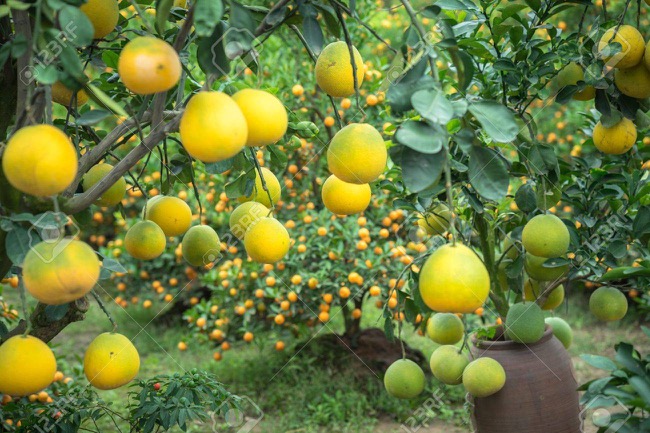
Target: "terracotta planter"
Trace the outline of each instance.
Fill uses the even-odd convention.
[[[471,351],[474,357],[490,357],[500,362],[506,372],[506,384],[498,393],[488,397],[473,399],[474,409],[471,420],[477,433],[580,433],[580,415],[579,396],[572,363],[569,355],[559,340],[553,336],[551,329],[547,326],[543,336],[537,343],[525,345],[503,339],[503,328],[499,330],[494,341],[478,341],[473,337]]]

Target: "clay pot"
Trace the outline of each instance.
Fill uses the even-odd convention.
[[[503,337],[503,328],[499,328],[493,341],[478,341],[473,337],[471,351],[474,358],[483,357],[490,357],[501,363],[506,373],[506,383],[500,391],[486,398],[475,398],[472,402],[475,407],[471,418],[477,433],[580,433],[580,415],[579,396],[572,363],[569,355],[559,340],[553,336],[551,328],[547,326],[543,336],[537,343],[525,345],[508,340]]]

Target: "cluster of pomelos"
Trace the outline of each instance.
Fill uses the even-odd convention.
[[[622,95],[641,100],[650,97],[650,43],[647,44],[638,29],[630,25],[618,25],[607,30],[602,36],[597,45],[598,55],[605,63],[603,74],[609,77],[613,72],[613,81],[616,88]],[[595,126],[593,130],[593,142],[597,149],[606,154],[612,154],[616,155],[626,153],[633,147],[637,140],[637,128],[632,120],[622,116],[620,119],[605,123],[601,120]],[[570,63],[558,73],[558,83],[560,87],[571,85],[584,81],[585,71],[581,66],[575,63]],[[578,91],[573,95],[574,99],[585,101],[595,98],[596,89],[592,86],[586,85],[583,89]]]

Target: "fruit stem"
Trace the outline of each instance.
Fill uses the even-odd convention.
[[[23,314],[26,325],[23,335],[26,336],[30,333],[32,326],[31,321],[28,315],[27,300],[26,302],[25,289],[23,283],[23,279],[19,277],[19,284],[18,289],[22,306]]]
[[[268,188],[262,172],[261,167],[257,158],[255,150],[251,146],[250,152],[256,169],[260,177],[263,190],[267,193],[269,199],[270,205],[270,211],[272,212],[274,208],[274,205],[272,197]]]
[[[91,292],[93,296],[97,302],[100,308],[105,314],[107,316],[113,327],[113,328],[112,332],[116,332],[118,326],[116,322],[109,312],[108,311],[103,302],[97,293],[93,290]]]
[[[438,75],[437,70],[434,59],[430,53],[433,52],[433,48],[429,42],[426,36],[427,33],[424,29],[421,23],[418,21],[416,13],[411,4],[408,0],[400,0],[405,9],[415,29],[419,35],[421,40],[432,50],[427,53],[429,65],[431,70],[431,74],[436,82],[438,81]]]
[[[456,212],[454,208],[452,190],[452,185],[451,170],[450,163],[451,155],[448,144],[444,146],[444,148],[447,156],[444,168],[445,176],[445,187],[447,198],[448,205],[451,213],[450,227],[449,230],[452,237],[452,245],[456,245],[457,232],[456,231]]]

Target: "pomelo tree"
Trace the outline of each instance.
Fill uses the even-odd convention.
[[[364,300],[376,296],[389,339],[408,321],[424,333],[431,314],[460,314],[465,332],[507,319],[529,301],[540,305],[537,329],[511,330],[520,341],[532,341],[545,324],[540,310],[558,308],[564,296],[585,283],[609,285],[593,302],[596,316],[610,319],[622,316],[601,307],[649,276],[650,211],[648,207],[647,148],[641,137],[647,126],[643,35],[626,21],[627,6],[616,21],[598,17],[585,2],[483,2],[444,0],[431,4],[396,3],[404,24],[399,47],[368,22],[370,7],[336,1],[295,2],[279,0],[273,6],[209,0],[184,1],[40,0],[32,4],[15,1],[0,10],[3,66],[2,129],[6,143],[2,156],[2,272],[7,282],[40,301],[32,310],[6,316],[0,335],[4,345],[27,333],[46,344],[72,322],[83,319],[91,293],[100,305],[109,292],[97,292],[111,279],[120,295],[114,300],[123,306],[140,291],[131,282],[150,288],[163,305],[178,304],[199,339],[217,345],[217,361],[234,340],[254,341],[258,329],[273,328],[279,335],[274,347],[282,351],[285,339],[309,334],[341,313],[346,337],[359,335]],[[536,117],[548,104],[576,104],[586,99],[579,121],[586,135],[579,151],[541,139]],[[287,52],[283,39],[292,37],[297,68],[307,68],[311,93],[292,79],[272,77]],[[368,65],[357,48],[372,39],[387,60]],[[410,387],[397,389],[388,377],[388,391],[409,398],[421,391],[419,373]],[[556,16],[568,11],[582,16],[575,29],[561,28]],[[132,379],[131,373],[99,381],[116,387]],[[466,388],[481,398],[489,393],[469,379]],[[500,369],[490,367],[497,385],[502,384]],[[402,374],[413,365],[403,363],[392,370]],[[461,367],[480,372],[482,362]]]

